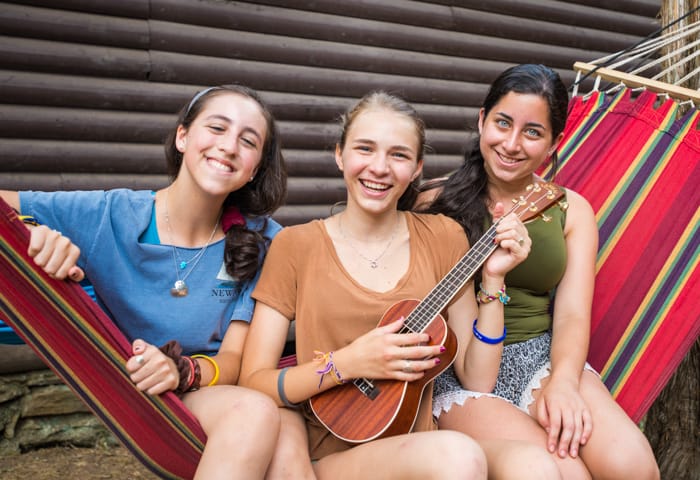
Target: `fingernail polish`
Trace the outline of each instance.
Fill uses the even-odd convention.
[[[446,351],[446,347],[442,346],[440,346],[440,352],[443,353]]]
[[[435,362],[436,365],[441,363],[441,361],[438,357],[437,359],[436,357]]]

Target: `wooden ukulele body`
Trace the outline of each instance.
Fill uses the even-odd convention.
[[[311,408],[318,419],[338,438],[353,443],[361,443],[379,438],[407,433],[411,431],[417,417],[424,389],[433,379],[452,364],[456,356],[458,344],[456,337],[441,315],[437,315],[422,331],[429,334],[431,339],[428,345],[443,345],[446,349],[439,357],[441,362],[426,372],[424,378],[410,382],[391,380],[378,380],[358,379],[336,387],[316,395],[310,399]],[[413,309],[419,304],[419,300],[404,300],[394,304],[386,311],[378,325],[382,326],[391,323],[401,317],[407,318]]]

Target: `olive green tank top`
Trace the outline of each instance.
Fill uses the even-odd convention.
[[[507,333],[505,344],[521,342],[538,336],[550,329],[552,324],[551,307],[554,291],[563,276],[567,261],[567,254],[564,233],[566,214],[557,204],[545,211],[546,216],[551,217],[551,221],[545,222],[541,215],[525,224],[532,242],[531,250],[528,258],[506,275],[505,281],[508,295],[512,298],[505,308],[505,322]]]

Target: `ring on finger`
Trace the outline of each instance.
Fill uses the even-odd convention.
[[[143,355],[137,355],[135,358],[137,364],[142,365],[145,361]]]
[[[518,238],[517,242],[521,248],[524,244],[524,236],[523,238],[522,236]]]
[[[402,371],[406,373],[413,373],[412,363],[410,360],[406,360],[405,359],[404,364]]]

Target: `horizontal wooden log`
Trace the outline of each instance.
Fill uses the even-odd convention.
[[[130,80],[40,73],[11,70],[0,70],[0,103],[38,105],[62,107],[76,107],[103,110],[133,110],[141,112],[166,113],[176,113],[202,87],[187,85]],[[355,102],[355,98],[266,91],[259,92],[277,120],[296,120],[333,123]],[[429,128],[462,129],[476,118],[479,110],[476,106],[470,107],[416,103],[414,106]]]
[[[167,175],[125,174],[83,174],[77,173],[73,174],[53,173],[8,173],[0,172],[0,189],[17,190],[55,191],[60,190],[103,190],[119,188],[129,188],[137,190],[144,189],[160,189],[170,184]]]
[[[154,18],[168,21],[229,29],[373,46],[464,57],[469,56],[466,52],[477,52],[476,57],[518,63],[524,54],[554,66],[561,66],[559,57],[571,48],[581,49],[572,58],[589,58],[588,52],[620,50],[638,39],[614,30],[608,32],[578,28],[572,29],[566,25],[553,25],[546,21],[528,24],[537,31],[515,37],[511,33],[513,18],[509,16],[494,17],[487,13],[467,9],[462,15],[473,19],[474,26],[461,26],[454,28],[451,9],[442,15],[449,15],[449,19],[430,21],[436,9],[445,8],[423,3],[423,9],[411,15],[411,27],[406,29],[406,11],[419,2],[402,2],[400,9],[390,1],[390,13],[373,18],[377,11],[375,3],[364,7],[358,2],[272,2],[270,6],[257,5],[253,9],[249,4],[193,3],[186,0],[154,0]],[[494,23],[507,33],[500,35],[491,32]],[[348,8],[354,11],[365,8],[360,15],[344,15]],[[491,22],[477,32],[471,32],[484,20]],[[534,33],[544,38],[540,45],[532,42]],[[284,6],[294,6],[299,9],[289,8]],[[486,15],[488,19],[477,18]]]
[[[0,138],[0,152],[2,152],[2,163],[0,171],[7,172],[39,173],[57,171],[72,173],[128,174],[167,174],[163,145],[154,144],[144,144],[49,140]]]
[[[362,0],[351,2],[338,2],[334,0],[317,0],[310,2],[303,0],[261,0],[257,2],[292,9],[320,12],[347,17],[367,18],[387,22],[428,27],[440,30],[459,31],[528,41],[532,41],[532,33],[538,34],[549,39],[547,43],[577,47],[584,29],[588,29],[592,41],[595,37],[593,31],[606,30],[600,25],[610,25],[611,32],[624,32],[618,39],[625,35],[634,36],[645,35],[654,30],[650,18],[620,13],[619,22],[610,19],[607,10],[580,6],[567,2],[531,0],[499,2],[483,0],[457,2],[446,0],[449,4],[442,6],[434,5],[444,2],[436,1],[431,3],[411,1],[403,1],[399,10],[393,0]],[[526,14],[535,11],[537,20],[526,18]],[[502,9],[502,5],[510,7],[507,13]],[[619,48],[610,44],[608,48]],[[479,8],[471,6],[476,3]],[[551,9],[546,7],[555,4]],[[166,0],[174,2],[179,0]]]
[[[645,36],[656,29],[654,18],[658,12],[641,16],[638,11],[627,12],[621,11],[611,15],[607,4],[596,6],[582,5],[586,2],[565,2],[554,0],[499,0],[495,2],[487,0],[438,0],[434,3],[443,3],[461,8],[456,9],[463,18],[471,16],[463,10],[477,10],[491,13],[496,15],[515,17],[521,20],[529,19],[570,28],[575,27],[581,27],[598,30],[623,33],[635,36]],[[462,21],[457,21],[457,25],[464,25]],[[477,19],[472,15],[473,21]],[[498,29],[495,33],[501,33]],[[484,16],[478,19],[483,20]]]
[[[153,67],[150,79],[158,82],[219,84],[234,81],[245,83],[257,89],[324,95],[344,95],[358,98],[370,90],[385,89],[399,94],[412,102],[433,103],[468,106],[476,105],[485,95],[486,85],[467,82],[457,82],[422,78],[349,71],[344,71],[341,76],[337,70],[302,66],[277,64],[229,59],[214,59],[209,57],[154,51],[151,56]]]
[[[160,143],[170,129],[174,127],[174,119],[172,115],[131,112],[123,112],[29,106],[0,105],[0,131],[3,137],[33,139],[73,140],[136,143]]]
[[[660,4],[660,0],[577,0],[577,4],[585,5],[597,8],[635,14],[651,18],[655,18],[659,14]]]
[[[0,30],[5,35],[57,41],[128,48],[149,49],[149,25],[147,21],[127,18],[82,13],[78,12],[0,3]]]
[[[594,51],[494,38],[486,42],[482,36],[462,34],[458,46],[450,52],[431,53],[414,51],[410,45],[428,43],[436,30],[422,29],[427,35],[419,35],[416,29],[409,29],[411,36],[404,32],[408,45],[396,44],[389,48],[348,43],[345,37],[339,41],[318,40],[265,33],[254,33],[226,28],[215,28],[166,22],[154,21],[150,23],[153,48],[159,50],[228,58],[234,58],[279,63],[305,65],[359,71],[488,83],[509,64],[515,63],[526,56],[536,63],[542,63],[559,68],[569,68],[572,58],[599,58],[605,55],[605,51]],[[359,21],[355,19],[344,19],[345,24]]]
[[[0,36],[0,64],[3,68],[51,73],[72,74],[117,78],[148,79],[150,67],[149,55],[147,51],[112,47],[95,46],[53,41],[20,38],[16,37]]]
[[[4,359],[0,363],[0,374],[14,373],[19,372],[25,372],[33,370],[47,369],[46,365],[34,351],[28,345],[24,344],[17,345],[11,344],[0,344],[0,358]]]
[[[483,51],[483,41],[462,52],[463,57],[458,57],[361,45],[355,45],[317,40],[295,38],[279,35],[253,33],[231,30],[153,21],[151,27],[154,49],[215,57],[310,66],[334,69],[442,79],[449,80],[487,83],[507,67],[507,63],[479,59]],[[567,66],[573,56],[571,52],[562,52],[557,67]],[[519,57],[511,50],[502,60],[512,63]],[[589,55],[576,51],[578,56]],[[598,52],[600,58],[604,52]]]
[[[288,192],[285,204],[289,205],[304,204],[331,204],[346,199],[346,194],[345,183],[339,171],[335,178],[294,177],[288,179]]]
[[[134,18],[148,18],[150,11],[150,2],[138,0],[99,1],[91,0],[14,0],[13,3],[41,6],[58,9],[70,10],[91,13]]]
[[[323,219],[329,217],[334,206],[329,204],[327,205],[286,205],[279,208],[273,215],[274,219],[284,226],[288,226],[305,223],[315,219]],[[338,212],[334,210],[336,214]]]

